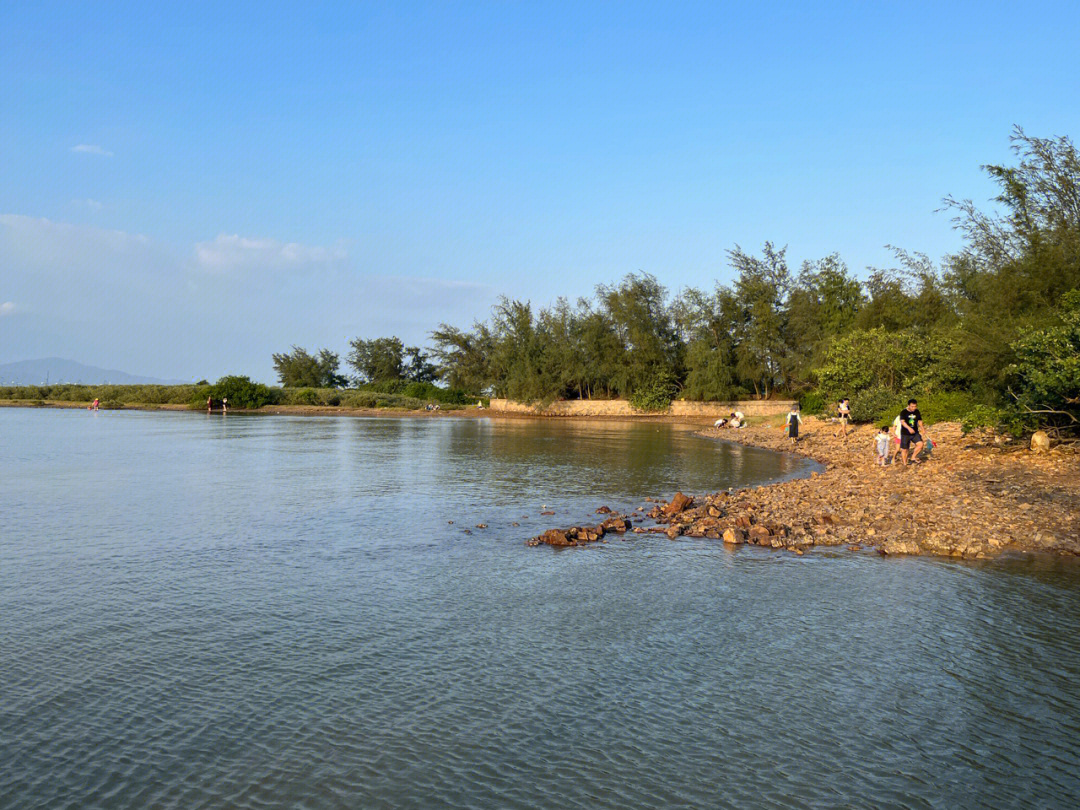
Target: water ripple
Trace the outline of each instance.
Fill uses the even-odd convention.
[[[1074,566],[1026,561],[977,564],[816,552],[805,557],[648,537],[570,554],[524,548],[529,526],[463,538],[457,528],[481,521],[506,527],[547,505],[579,515],[601,498],[626,502],[692,467],[714,448],[650,428],[579,434],[559,426],[516,423],[508,430],[470,423],[195,418],[124,414],[87,422],[85,414],[0,413],[0,455],[7,460],[0,499],[0,808],[380,808],[1073,807],[1080,793],[1080,637],[1080,571]],[[641,464],[600,476],[604,459],[636,454]],[[758,475],[787,474],[757,455],[739,461]],[[595,454],[600,466],[574,466]]]

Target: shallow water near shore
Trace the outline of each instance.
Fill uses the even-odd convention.
[[[309,418],[0,409],[0,808],[671,807],[1070,807],[1080,795],[1080,567],[1043,558],[974,564],[819,550],[805,556],[645,534],[581,549],[526,548],[524,539],[547,527],[585,521],[599,504],[633,510],[645,497],[743,486],[807,473],[802,459],[707,440],[670,423]]]

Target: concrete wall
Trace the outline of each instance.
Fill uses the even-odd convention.
[[[740,411],[747,416],[763,416],[787,413],[794,403],[790,400],[745,401],[725,402],[706,402],[674,401],[666,412],[646,413],[634,410],[626,400],[580,400],[558,401],[544,408],[510,400],[492,398],[490,402],[490,409],[495,412],[530,414],[552,416],[588,416],[633,417],[661,415],[692,418],[712,418],[725,417],[734,411]]]

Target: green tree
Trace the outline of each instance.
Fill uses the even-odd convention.
[[[320,349],[317,355],[311,355],[304,349],[294,345],[289,353],[273,354],[273,362],[281,384],[286,387],[302,387],[323,388],[340,387],[345,384],[345,378],[338,374],[339,362],[338,355],[326,349]]]
[[[1011,346],[1017,361],[1009,368],[1012,384],[1010,389],[1021,408],[1027,413],[1036,415],[1042,421],[1074,430],[1080,428],[1080,290],[1074,290],[1064,295],[1054,323],[1045,327],[1024,330]]]
[[[619,285],[601,285],[596,289],[600,309],[618,340],[618,361],[613,367],[612,389],[622,396],[630,396],[636,389],[646,387],[652,390],[664,381],[681,379],[683,346],[667,303],[666,289],[650,273],[628,274]]]
[[[693,400],[723,400],[736,398],[743,393],[736,380],[735,333],[740,315],[740,309],[732,291],[718,284],[713,294],[707,295],[696,289],[691,288],[683,291],[674,304],[674,317],[685,346],[686,378],[683,390],[683,397]]]
[[[1019,128],[1014,129],[1011,146],[1019,161],[1017,166],[988,165],[983,167],[999,187],[996,212],[984,213],[970,200],[945,199],[946,206],[955,213],[954,224],[967,237],[964,251],[948,259],[947,279],[962,318],[963,328],[958,334],[955,361],[968,370],[972,378],[1001,391],[1007,383],[1008,370],[1016,359],[1013,346],[1020,335],[1052,325],[1056,304],[1065,293],[1080,287],[1080,156],[1070,138],[1030,138]]]
[[[848,269],[836,253],[814,262],[804,262],[787,298],[787,339],[788,355],[784,365],[789,379],[794,387],[804,386],[809,379],[812,367],[821,361],[828,342],[850,328],[865,302],[861,283],[849,274]]]
[[[465,331],[444,323],[429,335],[433,346],[432,354],[436,362],[436,374],[451,388],[483,393],[488,391],[492,383],[491,358],[493,340],[489,327],[482,323],[475,323],[471,331]]]
[[[751,385],[757,398],[768,398],[776,386],[787,382],[785,373],[786,340],[786,302],[790,280],[786,259],[786,248],[777,250],[771,242],[766,242],[760,258],[746,254],[738,245],[728,253],[731,263],[738,274],[733,290],[743,313],[737,329],[736,361],[738,374]]]

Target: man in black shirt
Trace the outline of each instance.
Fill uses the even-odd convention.
[[[910,399],[905,409],[900,412],[900,446],[902,459],[905,467],[910,459],[916,461],[919,454],[923,448],[925,443],[921,434],[923,425],[921,415],[915,399]]]

